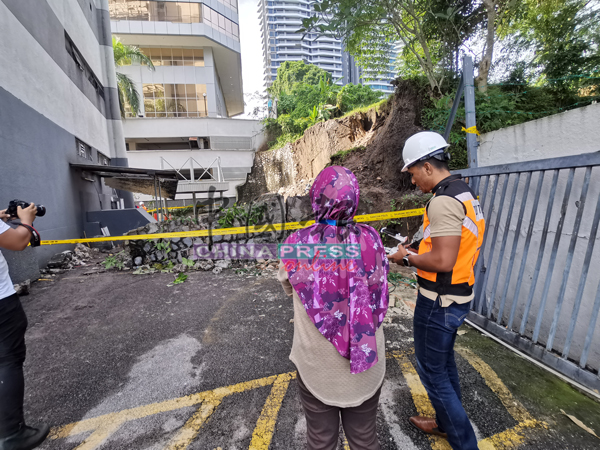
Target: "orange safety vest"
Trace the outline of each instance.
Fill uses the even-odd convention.
[[[485,222],[482,210],[476,195],[465,182],[460,179],[460,175],[453,175],[443,180],[432,190],[434,197],[443,195],[452,197],[461,203],[466,213],[462,226],[461,241],[456,263],[451,272],[437,273],[429,272],[419,269],[417,271],[418,284],[423,288],[437,293],[441,295],[452,295],[467,296],[471,295],[475,280],[474,267],[477,261],[483,241],[485,230]],[[430,252],[432,248],[432,241],[430,235],[430,223],[427,212],[428,205],[425,212],[423,225],[424,233],[419,248],[419,254]]]

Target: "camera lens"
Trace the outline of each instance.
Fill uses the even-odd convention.
[[[40,217],[45,215],[46,213],[46,208],[42,205],[36,205],[37,210],[36,215],[36,216]]]

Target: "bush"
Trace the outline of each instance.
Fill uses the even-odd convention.
[[[336,101],[336,105],[340,111],[341,115],[356,108],[366,106],[380,101],[383,94],[377,91],[373,91],[369,86],[361,85],[348,84],[341,89],[337,95]]]
[[[382,94],[372,90],[369,86],[349,84],[343,87],[338,86],[332,83],[331,76],[326,72],[314,66],[300,62],[286,63],[278,69],[277,79],[269,89],[269,93],[277,98],[278,119],[264,119],[264,123],[269,149],[278,148],[302,136],[306,129],[318,122],[332,118],[339,117],[355,108],[370,105],[381,100]]]
[[[591,101],[593,97],[581,97],[572,92],[566,98],[564,93],[547,86],[543,87],[538,87],[523,85],[491,85],[486,93],[476,92],[476,118],[477,128],[480,133],[486,133],[568,110]],[[423,127],[440,133],[444,132],[454,98],[456,93],[452,92],[438,99],[430,99],[423,109],[421,119]],[[451,169],[459,169],[468,167],[465,132],[461,128],[466,127],[464,101],[458,109],[449,140],[452,146],[448,149],[453,157],[449,164]]]

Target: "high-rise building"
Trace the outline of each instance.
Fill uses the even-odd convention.
[[[332,36],[325,36],[313,32],[304,34],[297,31],[302,28],[302,20],[315,15],[312,6],[315,0],[258,0],[258,11],[262,38],[264,69],[264,80],[266,87],[270,86],[277,76],[277,69],[284,61],[298,61],[302,60],[309,64],[313,64],[330,73],[334,82],[339,85],[362,83],[361,70],[355,63],[351,55],[344,50],[343,42]],[[389,78],[378,77],[376,81],[364,82],[377,90],[388,93],[393,92],[393,87],[389,82],[395,78],[391,62]],[[395,61],[395,54],[391,48],[390,59]]]
[[[392,94],[394,91],[394,86],[390,84],[390,81],[396,78],[396,68],[397,58],[402,48],[401,42],[397,42],[389,45],[389,72],[385,74],[370,75],[368,70],[362,69],[360,71],[360,77],[362,81],[362,84],[370,86],[374,90],[380,91],[386,94]]]
[[[259,0],[258,9],[263,45],[263,55],[265,70],[265,83],[268,87],[275,79],[277,74],[277,69],[284,61],[296,61],[303,60],[307,63],[313,64],[331,73],[335,83],[340,85],[358,81],[353,79],[353,72],[347,63],[347,57],[344,53],[341,41],[333,37],[327,36],[321,36],[317,39],[317,33],[310,33],[303,37],[298,31],[302,26],[302,20],[313,15],[312,0],[288,0],[284,1],[264,0]]]
[[[124,44],[139,47],[153,62],[154,70],[136,63],[119,67],[117,71],[131,77],[143,99],[136,118],[129,107],[123,125],[129,160],[137,167],[161,169],[177,169],[191,182],[200,176],[196,198],[209,198],[210,180],[214,181],[212,187],[226,198],[235,199],[237,185],[244,183],[253,163],[254,152],[261,143],[261,124],[257,121],[230,119],[244,112],[240,47],[239,17],[236,0],[166,1],[109,0],[112,33]],[[193,195],[181,180],[177,200],[190,199]],[[149,200],[148,196],[137,195],[136,199]]]

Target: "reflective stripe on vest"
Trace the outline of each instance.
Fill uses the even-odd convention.
[[[425,289],[436,292],[441,295],[448,295],[446,294],[465,296],[471,295],[473,285],[475,281],[474,267],[479,255],[485,231],[485,222],[480,204],[471,190],[466,183],[459,179],[452,179],[435,190],[434,197],[442,195],[450,196],[461,202],[466,212],[466,216],[462,225],[461,240],[457,260],[451,272],[441,273],[428,272],[418,268],[417,272],[419,285]],[[424,229],[423,239],[419,248],[419,254],[428,253],[432,248],[432,242],[430,234],[430,223],[426,208],[423,225]]]

